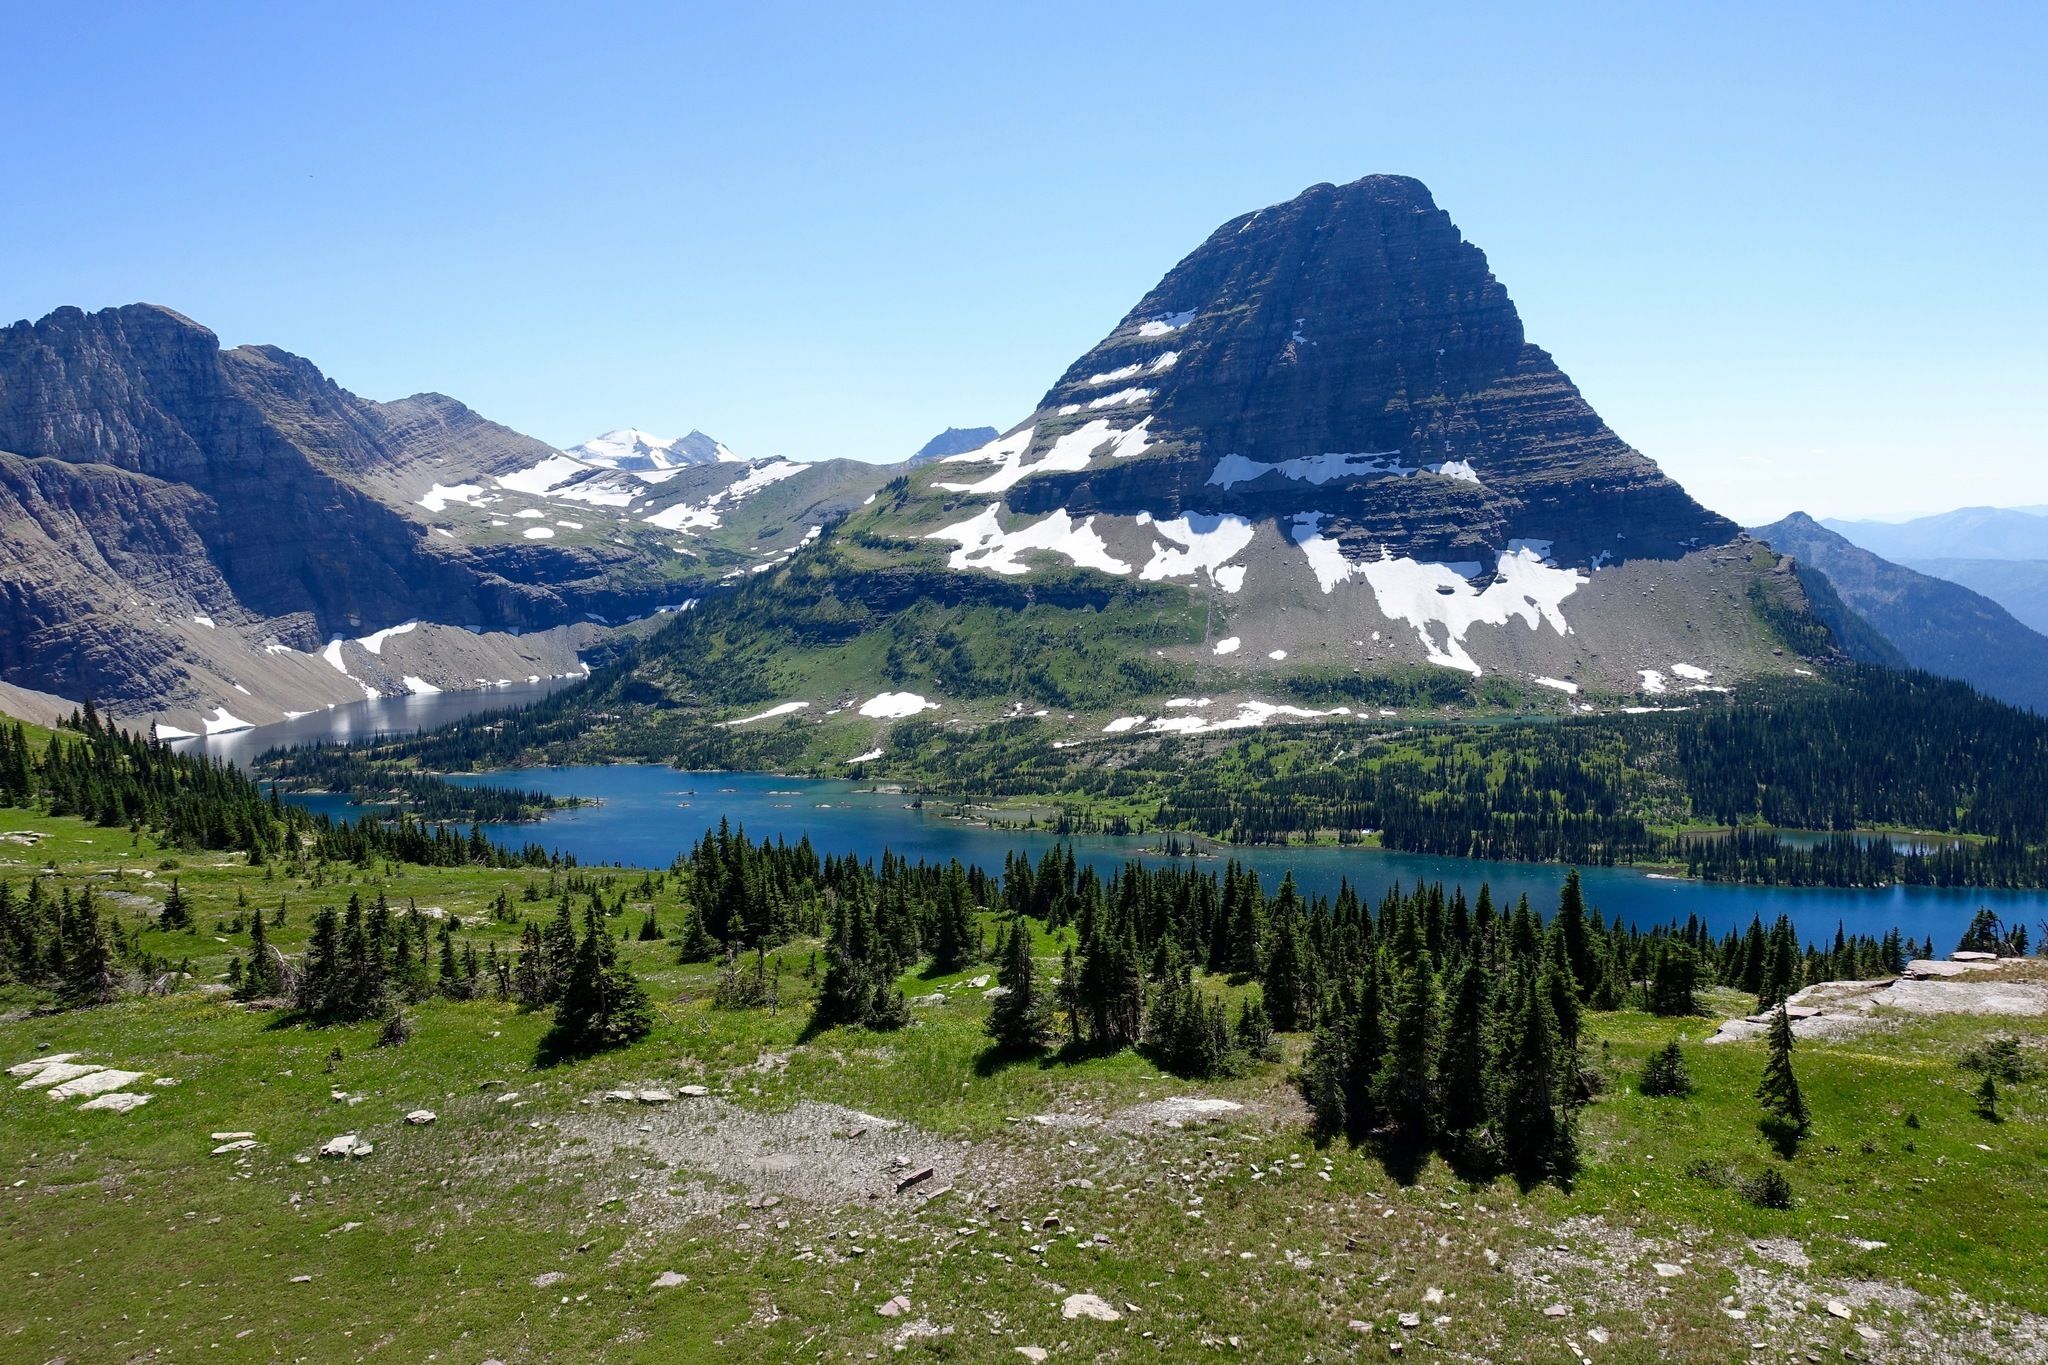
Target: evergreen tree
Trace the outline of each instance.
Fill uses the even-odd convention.
[[[1690,1093],[1692,1084],[1678,1043],[1674,1040],[1650,1056],[1643,1069],[1638,1084],[1639,1092],[1648,1098],[1679,1097]]]
[[[1238,1017],[1233,1028],[1233,1040],[1236,1048],[1250,1058],[1262,1061],[1278,1060],[1279,1053],[1269,1017],[1259,996],[1249,994],[1241,1004]]]
[[[250,924],[251,944],[234,993],[237,999],[246,1000],[267,999],[280,993],[282,986],[279,970],[269,948],[264,916],[260,912],[252,915]]]
[[[1682,941],[1659,941],[1653,950],[1651,974],[1646,1003],[1651,1013],[1663,1016],[1686,1016],[1699,1013],[1697,961],[1691,948]]]
[[[1263,992],[1267,1014],[1278,1030],[1295,1033],[1313,1024],[1313,1000],[1316,989],[1308,953],[1304,951],[1304,929],[1299,899],[1291,871],[1286,874],[1271,909],[1272,937],[1263,972]]]
[[[651,1032],[653,1014],[645,992],[631,972],[618,961],[616,944],[594,908],[586,912],[585,927],[554,1014],[553,1024],[541,1043],[543,1056],[553,1058],[581,1056],[631,1043]]]
[[[173,878],[165,898],[159,920],[159,928],[168,931],[189,929],[193,922],[189,897],[182,891],[179,879]]]
[[[1004,940],[997,981],[1003,993],[993,1001],[985,1030],[998,1049],[1012,1053],[1036,1052],[1046,1046],[1052,1034],[1051,1000],[1037,982],[1030,927],[1026,921],[1018,918]]]
[[[1444,1133],[1456,1136],[1478,1128],[1488,1117],[1490,1021],[1490,997],[1483,971],[1477,959],[1467,959],[1461,967],[1454,983],[1438,1071],[1441,1100],[1441,1126]]]
[[[1548,993],[1537,980],[1525,978],[1517,993],[1518,1002],[1499,1068],[1500,1104],[1498,1122],[1501,1143],[1510,1166],[1525,1179],[1566,1178],[1573,1172],[1575,1156],[1569,1118],[1563,1110],[1564,1082],[1558,1063],[1555,1026]]]
[[[1437,1013],[1433,973],[1426,948],[1415,961],[1394,968],[1395,988],[1390,1002],[1388,1046],[1371,1084],[1377,1112],[1390,1122],[1401,1141],[1416,1149],[1428,1146],[1437,1120],[1436,1083]]]
[[[677,953],[679,962],[698,963],[710,961],[722,955],[724,946],[706,930],[702,917],[694,905],[685,905],[683,922],[677,936]]]
[[[1765,1113],[1761,1123],[1766,1135],[1783,1152],[1789,1154],[1810,1128],[1810,1117],[1792,1066],[1794,1036],[1788,1013],[1781,1002],[1772,1019],[1767,1036],[1768,1053],[1764,1071],[1756,1092]]]

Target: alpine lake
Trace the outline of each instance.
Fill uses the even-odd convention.
[[[512,847],[535,843],[590,864],[663,868],[724,821],[756,838],[809,839],[818,853],[878,858],[885,848],[914,861],[959,861],[997,875],[1012,854],[1036,858],[1062,842],[1103,877],[1133,860],[1155,867],[1189,858],[1189,844],[1201,844],[1200,864],[1220,870],[1227,858],[1256,871],[1269,892],[1290,872],[1305,894],[1333,896],[1345,881],[1370,902],[1392,887],[1437,882],[1475,894],[1484,883],[1501,905],[1525,894],[1541,913],[1554,906],[1567,869],[1561,864],[1495,862],[1338,846],[1219,846],[1181,834],[1070,834],[973,818],[956,801],[920,798],[890,785],[753,772],[685,771],[650,763],[516,769],[450,777],[455,782],[489,784],[592,802],[556,811],[538,822],[484,825],[489,836]],[[1580,867],[1587,903],[1608,917],[1646,927],[1697,918],[1717,935],[1788,915],[1804,941],[1826,943],[1838,930],[1880,936],[1895,927],[1914,940],[1931,938],[1939,954],[1951,949],[1979,907],[1989,907],[2009,923],[2048,923],[2048,891],[1918,887],[1792,888],[1702,882],[1628,867]],[[181,742],[181,748],[244,764],[271,747],[386,738],[536,701],[565,682],[543,682],[484,691],[390,698],[341,705],[287,722]],[[364,812],[341,796],[306,792],[288,798],[316,812],[353,820]]]

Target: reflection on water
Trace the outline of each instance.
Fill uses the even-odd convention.
[[[291,720],[230,733],[175,742],[179,752],[200,752],[241,765],[269,748],[337,741],[360,741],[436,727],[478,713],[528,705],[578,680],[554,679],[481,690],[388,697],[338,705]]]

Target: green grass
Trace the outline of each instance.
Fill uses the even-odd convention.
[[[1791,1162],[1770,1154],[1754,1124],[1759,1045],[1687,1046],[1693,1097],[1646,1101],[1629,1088],[1643,1057],[1674,1035],[1697,1043],[1712,1022],[1593,1014],[1588,1052],[1610,1080],[1581,1122],[1586,1168],[1572,1191],[1467,1181],[1435,1161],[1407,1186],[1348,1145],[1312,1146],[1281,1062],[1203,1085],[1170,1079],[1137,1054],[988,1066],[980,991],[960,988],[894,1035],[831,1031],[805,1042],[810,943],[785,948],[778,1012],[712,1009],[713,968],[675,965],[665,942],[623,950],[659,1005],[654,1034],[626,1051],[542,1071],[532,1065],[545,1018],[496,1002],[422,1004],[403,1047],[375,1047],[377,1026],[308,1030],[194,989],[87,1011],[0,1020],[0,1064],[60,1050],[178,1080],[132,1114],[94,1113],[0,1084],[0,1282],[9,1287],[0,1358],[529,1361],[844,1358],[999,1360],[1032,1343],[1065,1358],[1344,1358],[1404,1336],[1410,1353],[1562,1360],[1567,1336],[1601,1360],[1746,1358],[1747,1343],[1912,1358],[1909,1331],[1969,1326],[1953,1290],[2005,1321],[2047,1312],[2044,1083],[2008,1089],[2003,1123],[1977,1118],[1958,1058],[1990,1025],[1954,1017],[1796,1051],[1815,1129]],[[656,1162],[639,1142],[638,1122],[670,1112],[584,1103],[607,1088],[705,1083],[743,1118],[824,1102],[913,1125],[860,1140],[878,1174],[894,1145],[936,1150],[949,1194],[816,1203],[793,1172],[775,1209],[749,1209],[745,1188],[719,1177],[725,1206],[692,1219],[670,1216],[667,1192],[703,1174],[686,1150]],[[214,932],[241,892],[265,907],[286,894],[295,909],[276,941],[295,952],[315,908],[362,889],[474,916],[504,887],[517,903],[530,873],[408,868],[332,873],[320,888],[214,856],[183,856],[75,821],[0,811],[0,828],[47,831],[34,851],[0,842],[8,880],[54,859],[66,884],[148,893],[175,871],[196,902],[198,934],[146,934],[152,951],[191,958],[198,984],[216,979],[245,937]],[[1176,1128],[1120,1121],[1133,1106],[1186,1093],[1232,1098],[1247,1108],[1221,1125]],[[1884,1341],[1874,1348],[1820,1305],[1865,1280],[1926,1296],[1911,1307],[1856,1307]],[[1752,1208],[1722,1176],[1774,1164],[1792,1179],[1797,1204],[1785,1213]],[[1064,1322],[1057,1304],[1075,1290],[1138,1307],[1118,1323]],[[377,1145],[366,1160],[299,1162],[325,1139],[356,1128]],[[1792,1271],[1760,1261],[1752,1242],[1792,1239],[1813,1264]],[[209,1157],[211,1131],[254,1130],[263,1145],[242,1156]],[[993,971],[903,979],[919,995]],[[1998,1022],[2040,1048],[2048,1030],[2039,1019]],[[873,1311],[897,1292],[913,1302],[900,1320]],[[432,1127],[406,1127],[403,1114],[424,1105],[440,1115]],[[1659,1280],[1648,1264],[1691,1258],[1684,1275]],[[1755,1288],[1760,1274],[1797,1285],[1775,1300]],[[649,1288],[666,1269],[690,1276],[679,1289]],[[654,900],[671,917],[679,887],[671,878]],[[1089,1126],[1039,1126],[1045,1114],[1085,1117]],[[1738,1323],[1721,1310],[1728,1295],[1752,1314]],[[1394,1325],[1402,1311],[1426,1315],[1414,1333]]]

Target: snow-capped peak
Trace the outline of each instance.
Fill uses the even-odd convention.
[[[566,453],[587,464],[623,471],[658,470],[721,462],[744,462],[744,458],[709,436],[694,430],[682,438],[662,438],[636,428],[620,428],[570,448]]]

